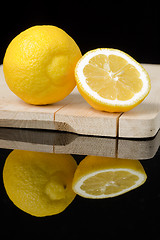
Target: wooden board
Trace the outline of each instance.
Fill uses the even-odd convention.
[[[150,137],[154,136],[157,132],[160,126],[160,93],[159,95],[160,87],[160,65],[143,64],[151,77],[152,85],[152,89],[149,95],[142,103],[132,110],[126,113],[108,113],[94,110],[81,96],[76,88],[73,91],[70,95],[60,102],[51,105],[43,106],[35,106],[27,104],[20,99],[11,92],[5,82],[3,72],[3,65],[0,66],[0,127],[32,128],[37,129],[47,129],[64,131],[87,135],[118,137],[116,136],[134,138]]]

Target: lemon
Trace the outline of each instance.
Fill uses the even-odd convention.
[[[3,179],[5,188],[7,193],[9,197],[16,206],[25,212],[34,216],[40,217],[57,214],[61,212],[72,202],[76,195],[72,189],[72,181],[75,170],[77,165],[74,159],[71,155],[46,153],[31,152],[27,151],[19,150],[13,150],[10,154],[6,160],[3,171]]]
[[[81,53],[79,48],[75,42],[68,34],[58,27],[50,25],[41,25],[37,26],[34,26],[22,32],[11,41],[6,51],[3,62],[3,69],[6,82],[13,93],[26,102],[35,105],[42,105],[54,103],[63,99],[72,91],[76,84],[74,74],[74,70],[77,62],[81,56]]]
[[[75,172],[72,185],[74,192],[83,197],[97,199],[113,197],[123,194],[142,185],[146,180],[147,176],[141,164],[138,160],[120,159],[109,158],[105,157],[88,156],[83,160],[81,161]]]
[[[99,49],[93,50],[85,54],[78,62],[75,69],[75,73],[78,90],[88,103],[94,108],[98,110],[106,111],[111,112],[124,112],[129,110],[133,108],[143,101],[150,91],[151,85],[149,76],[145,69],[137,62],[130,56],[122,51],[116,49],[103,48]]]

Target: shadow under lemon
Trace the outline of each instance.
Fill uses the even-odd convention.
[[[3,179],[5,188],[7,193],[9,197],[16,206],[22,210],[34,216],[40,217],[52,215],[57,214],[61,212],[72,202],[76,195],[72,189],[72,181],[75,171],[77,167],[77,163],[71,155],[64,154],[44,153],[35,152],[20,150],[13,150],[10,154],[6,160],[3,171]]]
[[[20,209],[34,216],[41,217],[58,214],[66,209],[68,205],[72,202],[77,194],[82,197],[87,198],[97,199],[115,197],[132,190],[142,185],[146,181],[147,176],[143,167],[138,160],[112,158],[97,156],[87,156],[82,160],[78,166],[75,160],[71,155],[67,154],[41,153],[21,150],[13,150],[6,160],[3,171],[3,179],[5,188],[8,195],[12,202]]]

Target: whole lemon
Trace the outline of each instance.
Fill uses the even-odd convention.
[[[76,162],[72,156],[65,154],[43,153],[29,151],[17,150],[13,150],[10,154],[6,160],[3,171],[3,179],[5,188],[7,193],[9,197],[16,206],[22,210],[34,216],[40,217],[57,214],[61,212],[72,202],[76,195],[72,189],[72,180],[77,166]]]
[[[74,74],[74,70],[77,62],[82,56],[79,48],[73,39],[64,31],[56,26],[48,25],[40,25],[38,26],[34,26],[22,32],[13,39],[9,45],[6,51],[3,62],[3,69],[6,82],[12,92],[24,101],[31,104],[38,105],[44,105],[54,103],[63,99],[72,91],[76,84]]]

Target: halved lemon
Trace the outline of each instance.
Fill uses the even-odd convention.
[[[136,61],[130,56],[122,51],[114,49],[104,48],[88,51],[78,62],[75,69],[75,75],[78,89],[81,94],[88,103],[94,108],[98,110],[106,111],[111,112],[124,112],[129,110],[136,106],[143,101],[150,91],[151,85],[149,76],[145,69]]]
[[[97,199],[113,197],[123,194],[142,185],[146,180],[147,176],[142,165],[138,160],[122,159],[107,158],[107,157],[88,156],[81,161],[75,172],[72,184],[72,188],[75,193],[83,197]]]

